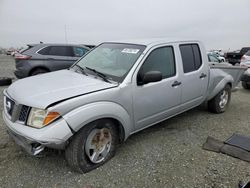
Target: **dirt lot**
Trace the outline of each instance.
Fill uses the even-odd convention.
[[[123,144],[119,147],[116,156],[105,165],[87,174],[77,174],[69,169],[64,159],[64,155],[54,152],[47,153],[45,157],[37,158],[29,156],[25,153],[15,144],[11,141],[6,132],[5,125],[0,115],[0,187],[84,187],[88,188],[97,187],[195,187],[236,187],[239,180],[247,181],[250,180],[250,167],[249,163],[221,154],[206,151],[201,148],[208,135],[212,136],[221,140],[225,140],[235,132],[246,135],[250,135],[250,119],[249,115],[250,109],[250,92],[242,89],[240,85],[238,91],[232,93],[232,99],[230,107],[226,113],[218,115],[207,112],[204,107],[200,107],[154,126],[132,136]],[[0,76],[8,76],[13,77],[14,63],[12,57],[0,56]],[[0,108],[1,112],[3,108],[3,96],[2,92],[5,87],[0,87]]]

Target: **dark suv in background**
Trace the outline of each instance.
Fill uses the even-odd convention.
[[[241,58],[246,52],[250,50],[250,47],[243,47],[240,51],[236,52],[229,52],[225,54],[225,57],[229,63],[233,65],[238,64],[240,64]]]
[[[28,45],[28,48],[19,53],[15,54],[16,69],[15,74],[17,78],[22,78],[30,76],[44,73],[64,69],[69,68],[72,64],[86,53],[90,48],[83,45],[56,44],[37,44],[33,45]]]

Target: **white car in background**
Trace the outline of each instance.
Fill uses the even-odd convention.
[[[225,58],[217,53],[214,53],[214,54],[220,61],[221,62],[225,62]]]
[[[214,52],[210,52],[207,54],[210,54],[214,56],[221,62],[225,62],[225,58],[218,53]]]
[[[223,57],[221,57],[214,53],[209,52],[207,53],[209,62],[216,63],[218,63],[229,64],[225,62],[225,59],[225,58]],[[224,58],[223,60],[222,58],[223,58]]]
[[[220,49],[218,50],[211,50],[210,53],[213,53],[218,55],[222,57],[224,57],[224,52]]]

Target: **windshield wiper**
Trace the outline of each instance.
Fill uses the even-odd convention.
[[[108,79],[106,75],[105,74],[95,70],[95,69],[90,68],[88,67],[84,67],[87,69],[93,72],[98,76],[102,78],[105,82],[107,82],[111,83]]]
[[[87,76],[88,76],[84,69],[85,68],[83,68],[80,66],[76,64],[75,66],[81,71],[81,73]]]

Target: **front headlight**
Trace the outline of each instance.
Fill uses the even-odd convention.
[[[27,120],[27,125],[37,128],[41,128],[47,125],[59,117],[60,117],[60,114],[57,112],[48,112],[45,110],[36,108],[32,108],[29,114],[28,121]]]

